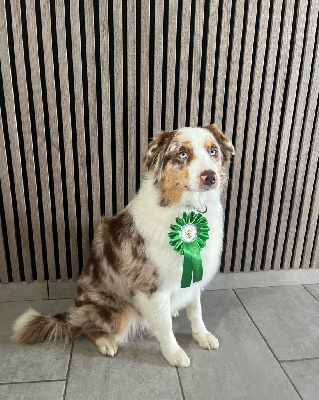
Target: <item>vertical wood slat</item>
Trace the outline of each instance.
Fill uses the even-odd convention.
[[[26,13],[28,37],[28,45],[31,75],[33,98],[38,152],[41,191],[42,199],[42,203],[45,231],[45,238],[41,238],[46,244],[46,255],[48,267],[48,270],[51,271],[51,275],[54,276],[55,272],[54,243],[52,225],[51,202],[49,185],[48,170],[47,153],[44,122],[41,81],[38,55],[37,32],[35,2],[26,1]]]
[[[268,143],[268,153],[265,162],[266,163],[264,175],[263,196],[259,217],[258,240],[256,245],[256,249],[254,270],[258,272],[261,268],[264,243],[266,231],[267,218],[271,192],[271,187],[276,149],[276,145],[280,120],[280,113],[282,106],[282,102],[288,62],[289,50],[289,45],[292,29],[294,5],[294,0],[290,0],[284,3],[285,9],[283,24],[283,30],[281,43],[278,44],[280,53],[279,67],[276,77],[276,86],[272,88],[275,92],[273,102],[273,114],[268,118],[271,118],[271,122]],[[265,265],[264,269],[268,269],[270,265]]]
[[[211,113],[212,95],[214,76],[215,62],[216,40],[217,31],[218,13],[218,7],[219,3],[218,0],[211,0],[210,4],[208,28],[207,47],[206,65],[204,93],[203,106],[203,126],[207,125],[211,123]],[[222,35],[224,38],[224,31],[222,26]]]
[[[243,31],[244,15],[244,8],[245,0],[238,0],[236,3],[235,13],[236,17],[234,22],[233,33],[233,38],[231,42],[229,42],[229,46],[231,46],[231,52],[228,48],[229,56],[231,60],[229,69],[229,80],[228,87],[225,88],[225,95],[223,103],[225,119],[225,135],[234,143],[235,136],[233,131],[234,129],[234,119],[236,103],[236,96],[238,88],[238,83],[239,63],[241,51],[241,43]],[[226,209],[227,191],[226,187],[222,193],[221,200],[223,208]],[[224,260],[223,270],[226,273],[230,272],[231,263]],[[225,175],[229,177],[229,170],[230,166],[225,168]],[[224,29],[228,30],[228,28],[222,27],[222,37],[223,41],[225,36]],[[212,105],[210,103],[209,116],[211,116],[211,111]],[[225,235],[227,240],[228,233],[225,230]],[[232,181],[228,181],[228,185],[232,185]],[[233,240],[232,236],[229,240]]]
[[[236,17],[234,22],[233,33],[233,37],[231,42],[229,42],[229,47],[230,45],[232,50],[228,49],[228,57],[231,57],[231,61],[228,72],[229,76],[229,81],[228,86],[225,90],[225,95],[223,103],[225,117],[225,135],[234,143],[235,136],[233,131],[234,125],[234,119],[236,103],[236,96],[238,88],[237,86],[238,82],[239,60],[240,56],[241,42],[243,31],[244,5],[246,0],[238,0],[236,3],[235,13]],[[227,186],[222,192],[221,200],[223,208],[226,209],[227,191]],[[225,273],[230,273],[231,262],[226,263],[224,258],[223,268]],[[224,31],[229,29],[222,26],[221,38],[225,41],[225,33]],[[230,166],[225,168],[225,175],[229,177],[229,170]],[[211,113],[212,103],[211,101],[209,111],[209,118],[211,118]],[[226,240],[227,240],[228,235],[226,226],[225,232]],[[233,183],[229,180],[228,184],[229,186]],[[234,236],[230,240],[234,241]],[[226,252],[225,248],[223,252]]]
[[[262,2],[259,21],[256,22],[259,26],[258,40],[257,45],[254,74],[252,78],[253,80],[252,93],[250,101],[250,110],[248,118],[247,125],[247,132],[245,132],[246,140],[247,146],[246,144],[245,162],[241,172],[243,176],[242,181],[243,182],[242,193],[239,205],[238,230],[237,235],[237,241],[235,261],[235,265],[241,266],[244,248],[244,238],[247,215],[247,208],[250,185],[253,163],[253,158],[255,141],[257,136],[256,131],[260,94],[261,96],[260,90],[262,82],[262,74],[266,47],[267,29],[269,14],[269,2]],[[247,263],[244,267],[244,271],[248,272],[251,266]],[[261,160],[256,159],[259,163]]]
[[[16,282],[20,280],[19,273],[19,264],[15,231],[13,223],[14,219],[12,208],[12,201],[10,189],[10,184],[8,174],[7,157],[5,149],[4,134],[2,120],[0,117],[0,176],[2,195],[3,193],[4,213],[6,215],[0,216],[8,223],[6,224],[7,230],[8,244],[10,255],[10,263],[12,267],[13,276],[13,280]],[[0,277],[2,283],[8,280],[7,274],[3,272],[3,268],[0,267],[2,270]],[[0,261],[5,267],[6,263],[4,249],[3,250],[3,257]],[[2,238],[0,238],[0,242],[2,242]],[[2,227],[1,229],[1,235],[2,233]],[[2,248],[0,250],[2,253]]]
[[[311,268],[315,269],[319,269],[319,253],[318,234],[317,234],[314,239],[313,249],[311,263]],[[318,226],[319,222],[317,218],[317,229],[316,233],[318,233]]]
[[[68,74],[67,54],[66,43],[65,18],[64,0],[55,0],[56,24],[57,37],[58,57],[60,78],[61,104],[63,124],[63,137],[65,154],[67,191],[69,228],[70,236],[71,263],[72,271],[72,278],[77,279],[79,272],[78,252],[77,233],[76,204],[75,201],[75,189],[74,184],[75,180],[74,173],[74,161],[72,143],[72,131],[70,111],[69,83]]]
[[[8,275],[7,264],[5,254],[4,241],[2,229],[2,216],[0,213],[0,283],[8,283],[9,280]]]
[[[316,235],[316,231],[319,219],[319,185],[318,174],[319,162],[318,164],[319,156],[319,95],[318,93],[316,111],[316,116],[314,124],[314,143],[311,154],[310,161],[310,173],[308,173],[305,191],[307,195],[305,198],[307,204],[303,203],[302,214],[300,221],[300,225],[306,232],[304,237],[299,228],[299,237],[296,246],[295,259],[294,261],[297,265],[301,260],[301,268],[306,269],[310,268],[312,263],[311,257],[313,245],[317,246],[315,250],[318,250],[318,244],[315,243]],[[313,267],[319,268],[317,264]],[[313,200],[311,205],[312,196],[313,194]]]
[[[300,135],[301,127],[306,95],[303,89],[303,81],[301,84],[301,91],[300,96],[296,100],[297,93],[296,91],[301,65],[302,48],[303,38],[305,31],[307,0],[299,2],[299,8],[296,31],[296,37],[293,55],[292,66],[289,78],[289,84],[286,109],[285,109],[283,130],[279,150],[279,158],[275,184],[275,190],[272,201],[275,206],[273,206],[270,221],[269,233],[267,247],[265,263],[265,269],[270,269],[274,252],[274,269],[280,269],[281,254],[281,247],[283,247],[284,237],[284,230],[279,225],[279,236],[275,245],[276,230],[279,216],[279,207],[276,205],[281,203],[285,167],[287,160],[287,156],[288,148],[287,143],[292,143],[289,156],[289,160],[297,158],[293,155],[296,154],[299,142],[295,140],[295,135]],[[281,221],[282,227],[286,226],[288,215],[286,206],[287,202],[284,200],[280,222]],[[292,131],[292,136],[290,137],[291,126],[293,117],[294,107],[297,106],[296,117]],[[286,198],[290,200],[290,195]],[[284,265],[285,269],[288,266]]]
[[[235,12],[236,16],[235,20],[232,47],[231,58],[231,62],[229,75],[228,100],[226,116],[226,124],[225,131],[231,141],[234,142],[234,119],[236,103],[236,94],[239,89],[237,86],[239,69],[239,63],[241,48],[241,43],[243,31],[243,27],[244,9],[245,0],[236,0],[236,8]],[[230,265],[225,266],[225,268],[229,268]],[[226,107],[226,104],[223,105]]]
[[[199,99],[200,77],[201,60],[202,52],[202,39],[203,33],[204,11],[204,0],[196,0],[195,15],[195,26],[193,39],[193,49],[192,72],[192,77],[190,77],[192,84],[191,98],[190,121],[190,126],[196,127],[198,122]]]
[[[107,2],[99,1],[99,15],[100,37],[100,48],[101,80],[102,115],[103,137],[103,150],[104,172],[105,203],[106,216],[112,216],[112,172],[111,139],[110,98],[110,86],[109,63],[109,40],[108,17],[108,7]]]
[[[154,46],[154,76],[153,99],[153,110],[149,110],[153,113],[153,135],[154,135],[161,130],[161,121],[162,99],[162,80],[163,46],[163,28],[164,6],[164,0],[155,0],[155,29],[154,33],[155,37]]]
[[[179,67],[180,71],[179,88],[178,113],[178,126],[181,127],[185,126],[186,120],[186,106],[187,80],[189,79],[188,74],[189,47],[190,35],[190,29],[191,7],[191,1],[183,1],[182,8],[182,15],[181,38],[181,42],[180,63]]]
[[[229,41],[230,23],[232,3],[230,0],[224,3],[220,3],[220,7],[222,7],[222,28],[220,48],[219,54],[218,65],[217,80],[216,93],[212,95],[216,96],[216,105],[214,122],[220,127],[222,127],[223,108],[225,88],[226,73],[225,72],[227,69],[227,58],[229,46]]]
[[[233,241],[235,226],[237,203],[241,165],[241,161],[243,149],[243,145],[246,109],[247,105],[249,84],[249,80],[248,78],[252,63],[252,57],[254,34],[253,29],[246,31],[244,54],[243,59],[243,69],[244,73],[240,87],[236,89],[240,91],[237,126],[235,126],[236,132],[236,158],[234,159],[233,172],[233,179],[231,188],[230,199],[229,219],[227,235],[227,241],[225,259],[225,264],[230,266],[232,255]],[[257,1],[254,0],[249,2],[247,25],[251,27],[255,25],[257,5]],[[240,265],[235,264],[234,269],[236,272],[240,270]]]
[[[306,106],[305,115],[305,121],[302,125],[300,144],[300,150],[294,154],[295,160],[300,159],[298,167],[295,171],[295,176],[289,182],[289,173],[286,188],[285,197],[289,199],[289,195],[288,191],[294,190],[292,209],[289,218],[289,223],[287,227],[286,241],[284,258],[287,268],[292,267],[299,270],[300,264],[292,262],[292,258],[294,247],[294,241],[297,227],[297,223],[300,210],[305,206],[302,202],[302,191],[305,184],[305,177],[306,173],[314,175],[316,164],[310,164],[307,172],[307,159],[312,156],[310,146],[312,133],[312,128],[314,121],[316,108],[317,98],[319,91],[319,65],[318,42],[316,50],[309,37],[315,38],[316,28],[316,18],[311,17],[316,15],[310,11],[310,27],[307,35],[311,50],[312,55],[306,53],[305,58],[307,60],[313,56],[313,60],[307,62],[309,68],[303,68],[303,76],[308,75],[312,78],[308,86],[309,102]],[[310,67],[313,68],[313,76],[310,75]],[[313,145],[315,148],[317,145],[314,140]],[[304,199],[307,201],[307,194]],[[299,241],[304,239],[299,237]],[[318,9],[316,14],[318,15]],[[291,184],[291,190],[289,187]]]
[[[311,267],[314,268],[319,268],[319,255],[318,242],[318,238],[316,238],[316,231],[318,230],[319,216],[319,183],[318,178],[315,183],[314,192],[314,200],[311,207],[309,218],[309,226],[307,231],[304,251],[302,254],[302,268],[307,269]],[[318,162],[317,167],[318,169]],[[318,129],[318,123],[317,126]]]
[[[123,137],[123,52],[122,17],[122,0],[113,0],[113,13],[114,35],[114,76],[115,98],[115,120],[116,142],[116,184],[117,206],[117,212],[120,212],[124,207],[124,170]]]
[[[37,278],[40,282],[44,281],[44,277],[42,251],[42,241],[40,229],[40,225],[38,215],[38,207],[37,190],[35,176],[33,150],[30,115],[26,79],[26,72],[24,64],[24,53],[22,37],[21,14],[20,5],[16,0],[11,3],[12,24],[14,43],[14,48],[15,58],[14,62],[16,66],[17,78],[17,83],[19,95],[19,102],[20,106],[24,148],[25,153],[29,195],[32,226],[32,231],[35,255],[35,260],[37,268]],[[27,282],[33,281],[31,268],[25,268],[25,277]]]
[[[6,107],[8,130],[10,141],[10,151],[12,158],[12,165],[13,169],[15,190],[19,220],[19,227],[21,238],[23,265],[25,270],[31,270],[31,263],[28,232],[28,229],[25,216],[26,216],[26,209],[22,176],[19,144],[18,140],[17,125],[13,92],[11,70],[8,49],[7,26],[7,18],[5,7],[5,2],[4,0],[0,2],[0,32],[1,36],[0,45],[0,52],[1,68],[3,81],[4,99]],[[20,281],[20,275],[19,266],[18,263],[12,265],[13,275],[13,281]],[[10,188],[5,189],[10,193]],[[7,213],[8,218],[11,215]],[[13,216],[11,222],[13,225]]]
[[[148,0],[141,0],[141,45],[140,68],[140,106],[140,116],[140,178],[143,178],[144,171],[143,158],[147,151],[148,139],[148,124],[149,106],[148,102],[149,98],[149,51],[150,29],[150,4]]]
[[[246,249],[245,264],[246,270],[251,268],[253,256],[253,247],[255,235],[258,237],[258,232],[256,229],[257,218],[254,217],[258,214],[259,197],[262,190],[261,183],[263,171],[263,163],[265,155],[265,149],[266,147],[268,122],[270,117],[271,99],[270,93],[274,90],[275,70],[275,64],[276,56],[279,51],[279,47],[278,43],[280,30],[281,12],[283,5],[283,0],[276,0],[273,4],[273,9],[270,34],[268,56],[266,62],[264,89],[260,113],[259,133],[257,139],[256,161],[254,167],[254,180],[252,186],[252,192],[251,209],[249,210],[248,223],[248,237],[247,242],[245,245]],[[259,271],[260,265],[261,264],[253,265],[254,271]]]
[[[89,243],[89,232],[88,209],[87,169],[86,166],[86,155],[85,136],[83,103],[82,74],[81,46],[80,35],[80,31],[79,10],[78,5],[75,1],[70,1],[70,13],[72,48],[72,53],[74,81],[74,92],[75,106],[76,126],[77,148],[79,175],[80,204],[81,210],[82,245],[82,256],[84,260],[88,251]]]
[[[89,134],[91,158],[91,173],[92,187],[93,209],[93,226],[95,230],[99,224],[101,219],[100,204],[100,192],[99,169],[98,144],[97,110],[96,97],[96,82],[95,49],[94,17],[93,0],[89,0],[84,2],[86,41],[86,56],[87,68],[88,90],[88,100],[89,122]]]
[[[305,269],[309,268],[311,255],[310,249],[310,245],[313,241],[315,232],[313,227],[306,231],[307,224],[311,210],[311,194],[314,189],[315,191],[315,184],[318,185],[315,180],[318,167],[319,151],[319,95],[317,92],[317,101],[313,131],[314,138],[310,156],[310,168],[306,176],[305,193],[301,210],[301,215],[299,224],[297,231],[297,236],[295,253],[293,263],[294,267],[298,266]],[[317,189],[317,198],[315,195],[314,200],[315,204],[319,202],[318,196],[319,194]],[[311,221],[316,220],[316,215],[312,215]],[[304,247],[305,244],[305,256],[302,256]]]
[[[168,36],[167,45],[167,65],[166,72],[167,70],[166,93],[165,128],[166,131],[173,131],[174,109],[174,100],[175,78],[176,52],[176,46],[177,24],[178,1],[170,1],[169,4]]]
[[[50,135],[51,143],[52,158],[53,162],[52,165],[54,184],[54,193],[55,201],[58,242],[60,271],[62,280],[67,280],[68,277],[67,272],[66,247],[65,240],[65,229],[63,207],[63,198],[61,176],[61,166],[59,146],[59,137],[57,119],[56,96],[56,92],[54,76],[54,72],[52,48],[51,26],[50,19],[50,7],[48,2],[41,2],[42,37],[43,39],[44,61],[45,71],[45,78],[47,94],[47,99],[49,118]],[[55,280],[56,278],[51,272],[50,280]]]
[[[128,203],[134,198],[136,191],[136,133],[137,129],[136,122],[136,2],[132,0],[127,1],[127,72],[128,102],[128,133],[127,131],[128,139]]]

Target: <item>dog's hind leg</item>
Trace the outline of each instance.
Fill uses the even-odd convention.
[[[107,355],[113,357],[117,354],[118,351],[118,347],[116,342],[111,334],[109,334],[102,332],[91,332],[86,334],[91,341],[97,346],[99,350],[103,355]]]
[[[178,318],[179,316],[179,312],[178,311],[175,311],[171,312],[172,319],[173,318]]]
[[[104,355],[108,355],[113,357],[117,354],[118,348],[118,344],[125,342],[130,333],[134,333],[134,323],[139,314],[129,305],[122,305],[117,308],[113,307],[104,307],[94,303],[90,303],[79,307],[73,307],[69,318],[73,331],[86,335],[92,342],[96,344],[100,352]]]

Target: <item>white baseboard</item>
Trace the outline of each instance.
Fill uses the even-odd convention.
[[[232,273],[226,274],[222,273],[218,274],[208,286],[205,290],[230,289],[257,287],[279,286],[288,285],[293,285],[314,284],[319,283],[319,269],[307,269],[305,270],[302,269],[298,270],[275,270],[255,272],[242,273]]]

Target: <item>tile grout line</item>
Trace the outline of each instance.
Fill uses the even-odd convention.
[[[74,297],[70,298],[63,298],[51,299],[45,298],[31,299],[15,300],[7,301],[9,300],[4,301],[0,301],[0,304],[11,303],[18,303],[27,302],[44,301],[49,301],[66,300],[72,300]]]
[[[27,381],[9,382],[0,382],[0,386],[16,384],[24,384],[41,383],[59,382],[62,382],[66,380],[64,379],[54,379],[52,380],[43,380]]]
[[[240,299],[235,290],[234,289],[232,290],[240,303],[244,309],[248,316],[259,333],[261,337],[264,341],[271,352],[273,356],[276,360],[282,370],[293,387],[300,398],[302,400],[304,400],[303,399],[296,387],[284,369],[279,360],[270,346],[263,335],[258,327],[241,300]]]
[[[316,281],[312,283],[292,283],[272,284],[262,285],[256,286],[252,285],[246,286],[230,287],[212,288],[213,289],[208,288],[204,289],[205,293],[207,290],[208,292],[213,291],[224,290],[228,290],[247,289],[253,289],[266,288],[287,287],[287,286],[291,287],[307,285],[315,285],[319,283]]]
[[[72,344],[70,354],[68,365],[66,376],[65,383],[64,391],[62,399],[65,400],[67,385],[68,385],[68,381],[70,369],[73,353],[74,345],[74,341],[73,339]]]
[[[185,400],[185,396],[181,381],[180,375],[179,372],[178,367],[175,367],[177,374],[180,387],[181,391],[182,399]]]
[[[300,285],[315,299],[315,300],[319,301],[304,285]]]
[[[309,358],[303,358],[299,359],[283,360],[279,360],[280,363],[297,362],[304,361],[319,360],[319,357],[313,357]]]

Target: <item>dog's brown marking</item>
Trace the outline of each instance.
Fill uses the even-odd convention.
[[[222,159],[223,165],[230,162],[231,156],[235,154],[235,151],[233,146],[229,139],[219,130],[216,124],[212,124],[204,127],[202,128],[206,129],[212,133],[214,137],[217,141],[222,153]]]
[[[213,147],[214,149],[217,144],[218,153],[218,157],[214,158],[217,164],[219,177],[220,177],[220,190],[223,191],[227,186],[228,180],[228,176],[227,171],[225,167],[231,160],[231,156],[235,154],[235,151],[233,146],[229,140],[218,128],[215,123],[210,125],[203,128],[208,130],[212,135],[212,140],[215,144]],[[205,142],[205,147],[208,146],[208,142]]]
[[[170,145],[166,151],[165,155],[163,157],[162,166],[161,166],[164,171],[169,162],[177,168],[181,169],[185,167],[194,159],[194,155],[193,148],[190,142],[188,141],[183,142],[182,144],[177,141],[179,140],[172,140]],[[181,158],[180,155],[181,152],[185,152],[187,156],[185,158]]]
[[[204,146],[208,153],[209,152],[213,149],[216,151],[216,155],[214,156],[215,162],[217,162],[221,161],[222,157],[222,156],[219,144],[218,143],[214,136],[213,135],[211,139],[206,139],[204,143]]]
[[[97,340],[101,338],[106,336],[104,332],[102,331],[98,332],[93,332],[87,333],[88,338],[95,344]]]
[[[90,249],[83,270],[84,275],[89,275],[92,279],[92,281],[99,281],[100,279],[101,269],[99,261],[97,258],[95,253],[91,247]]]
[[[159,201],[161,202],[158,204],[162,207],[167,207],[169,205],[169,201],[167,199],[163,198]]]
[[[133,218],[128,209],[111,219],[103,219],[95,234],[87,261],[80,277],[77,294],[75,300],[75,306],[70,310],[69,319],[70,332],[74,335],[82,333],[89,335],[93,332],[101,332],[119,338],[130,325],[133,319],[137,317],[138,313],[133,306],[134,293],[141,291],[148,295],[160,285],[158,274],[155,267],[148,260],[145,253],[145,240],[136,229]]]
[[[133,225],[133,219],[131,215],[128,211],[124,211],[108,221],[107,223],[109,236],[110,238],[117,247],[120,247],[124,240],[127,240],[129,237],[129,233]]]
[[[149,144],[148,152],[144,158],[143,161],[148,170],[151,170],[158,166],[159,158],[163,157],[175,133],[176,132],[159,132],[156,136]]]
[[[96,310],[101,319],[104,319],[106,323],[109,323],[112,319],[113,313],[117,311],[116,309],[107,308],[99,306],[98,307],[95,303],[94,305]]]
[[[181,144],[178,140],[178,132],[160,132],[149,145],[149,150],[147,155],[144,160],[148,169],[154,173],[154,184],[160,188],[162,195],[160,202],[160,207],[165,207],[173,203],[180,201],[184,192],[188,187],[188,178],[187,165],[194,159],[194,154],[192,146],[188,140]],[[179,157],[181,152],[185,152],[188,156],[184,158]]]
[[[119,270],[119,265],[120,263],[112,245],[113,244],[109,241],[105,243],[104,248],[104,254],[108,263],[109,266],[116,272],[120,271]]]
[[[154,166],[154,182],[161,190],[162,197],[159,203],[161,207],[166,207],[171,204],[180,201],[183,195],[184,191],[189,187],[187,166],[194,158],[194,153],[191,142],[187,141],[180,143],[178,140],[178,132],[161,132],[150,144],[150,153],[149,157],[154,157],[156,154],[156,162],[147,164],[152,171],[152,166],[156,164],[156,169]],[[181,152],[187,153],[185,158],[180,157]]]
[[[175,203],[180,201],[186,188],[188,187],[189,182],[188,169],[176,169],[170,161],[168,163],[165,169],[161,183],[161,191],[163,198],[167,200],[170,204]]]
[[[142,263],[143,264],[147,263],[147,258],[145,252],[145,244],[144,240],[141,235],[137,234],[132,238],[132,254],[134,258],[138,263]]]
[[[91,274],[92,270],[92,265],[97,265],[98,263],[95,253],[90,249],[84,266],[83,270],[85,273],[86,274]]]
[[[61,322],[65,322],[67,313],[65,312],[61,313],[58,313],[54,315],[55,319]]]
[[[149,291],[151,295],[152,294],[155,293],[158,289],[158,287],[154,284],[153,284]]]
[[[139,312],[132,307],[128,306],[123,309],[122,313],[118,315],[117,322],[116,321],[117,327],[116,326],[117,334],[115,335],[115,339],[119,338],[124,335],[127,331],[128,333],[130,329],[130,326],[134,320],[138,319],[140,316]]]
[[[82,287],[79,285],[77,287],[77,296],[81,296],[82,295],[84,291]]]
[[[66,345],[70,337],[67,321],[68,313],[64,312],[51,316],[34,315],[29,317],[28,322],[21,326],[15,331],[12,338],[16,343],[23,344],[32,344],[42,342],[47,339],[53,338],[55,340],[59,338],[64,338]]]

